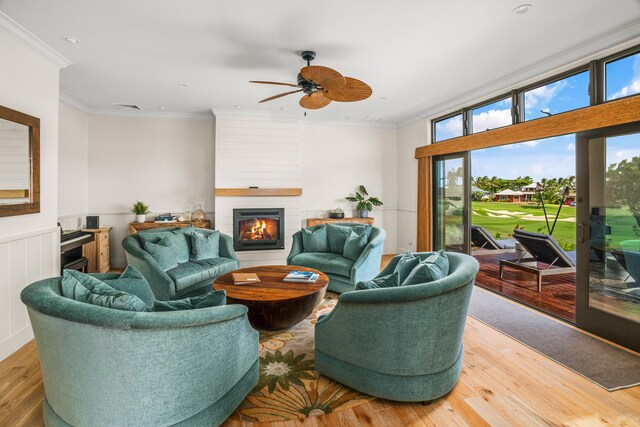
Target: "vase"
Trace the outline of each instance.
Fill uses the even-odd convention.
[[[136,222],[139,223],[144,223],[146,220],[146,214],[141,214],[143,215],[136,215]]]
[[[360,210],[360,218],[368,218],[368,215],[369,211],[367,210]]]

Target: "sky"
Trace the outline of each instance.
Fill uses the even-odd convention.
[[[484,176],[512,179],[521,176],[531,176],[535,182],[543,178],[567,177],[575,174],[575,135],[566,135],[556,137],[473,151],[471,153],[471,172],[473,177]],[[555,114],[589,105],[588,82],[588,73],[584,72],[560,81],[545,85],[525,93],[525,120],[531,120],[546,116],[546,113]],[[634,55],[606,65],[606,99],[611,100],[640,92],[640,54]],[[476,132],[510,124],[511,99],[506,99],[472,111],[473,128]],[[627,158],[640,155],[640,134],[607,139],[607,164],[615,163]],[[457,116],[436,124],[436,133],[440,136],[439,140],[462,135],[462,118]]]

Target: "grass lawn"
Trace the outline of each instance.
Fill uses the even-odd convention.
[[[509,238],[516,226],[532,232],[548,233],[543,209],[535,203],[484,202],[472,202],[471,224],[482,226],[492,235],[497,238]],[[575,250],[576,226],[575,222],[576,208],[564,205],[561,210],[554,230],[552,235],[565,250]],[[551,226],[559,205],[545,205]]]

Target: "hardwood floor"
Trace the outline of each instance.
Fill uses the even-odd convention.
[[[476,253],[472,254],[480,262],[480,270],[476,279],[476,285],[499,293],[507,297],[524,303],[530,306],[538,308],[562,319],[575,323],[575,274],[561,274],[542,277],[542,291],[538,293],[535,275],[506,267],[504,271],[503,280],[499,279],[499,259],[513,259],[515,254],[496,251],[485,251],[482,255]]]
[[[578,426],[591,425],[611,425],[640,426],[640,386],[609,392],[497,331],[472,318],[468,318],[464,339],[465,351],[463,370],[458,384],[450,394],[428,405],[393,402],[377,399],[348,410],[306,420],[272,423],[245,423],[228,420],[224,425],[228,427],[249,426],[260,427],[264,426],[283,427],[306,425],[311,426],[460,426],[519,425],[523,426],[552,425]],[[0,426],[42,426],[42,402],[44,391],[36,347],[33,341],[0,363]],[[385,265],[392,256],[385,256]],[[486,292],[476,287],[475,292]]]

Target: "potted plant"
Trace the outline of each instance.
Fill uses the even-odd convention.
[[[381,206],[384,204],[376,197],[369,197],[368,193],[366,189],[363,185],[360,185],[355,193],[355,196],[347,196],[345,199],[351,202],[357,203],[356,208],[359,212],[361,218],[367,218],[369,213],[373,208],[373,206]]]
[[[146,219],[146,215],[150,212],[149,210],[149,206],[140,201],[138,201],[133,204],[132,211],[130,211],[136,215],[136,222],[139,223],[144,223]]]

